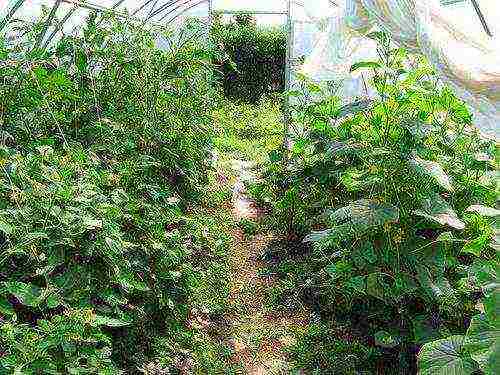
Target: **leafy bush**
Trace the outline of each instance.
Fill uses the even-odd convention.
[[[373,349],[351,337],[342,338],[342,332],[333,329],[323,324],[312,324],[308,329],[306,333],[292,349],[291,352],[296,360],[298,367],[312,371],[327,373],[343,374],[354,373],[360,364],[375,363],[377,359],[378,353]]]
[[[67,310],[64,315],[55,315],[49,320],[40,319],[35,327],[25,324],[6,323],[1,326],[0,344],[8,350],[7,354],[2,360],[2,367],[11,373],[42,373],[49,374],[72,373],[82,374],[87,373],[114,374],[119,373],[118,369],[113,365],[110,358],[111,350],[111,340],[101,332],[100,326],[109,324],[106,319],[95,315],[91,310]]]
[[[256,26],[251,17],[244,14],[234,16],[236,19],[228,24],[224,24],[220,21],[214,23],[213,32],[213,38],[221,46],[227,57],[226,61],[220,61],[222,77],[222,84],[226,98],[256,104],[264,95],[277,92],[283,92],[285,86],[286,34],[282,28],[262,27]]]
[[[313,248],[304,254],[305,270],[293,276],[303,295],[325,319],[332,316],[349,320],[357,335],[372,337],[373,343],[384,355],[398,361],[383,371],[416,371],[415,348],[436,339],[444,340],[425,345],[420,356],[421,373],[438,373],[428,369],[443,366],[442,374],[450,373],[437,351],[457,345],[463,348],[467,337],[498,337],[498,322],[484,314],[474,317],[465,339],[461,336],[445,337],[463,334],[471,317],[497,292],[498,244],[498,205],[497,162],[498,149],[494,142],[483,138],[472,126],[472,117],[463,103],[446,87],[440,84],[427,64],[417,56],[409,56],[403,49],[393,48],[383,33],[373,33],[372,37],[379,40],[380,61],[356,63],[351,70],[371,69],[374,74],[371,85],[379,95],[376,99],[360,99],[347,105],[304,77],[303,84],[309,92],[322,94],[323,98],[310,102],[298,92],[289,93],[298,100],[295,118],[298,131],[289,154],[272,153],[266,183],[253,188],[261,198],[273,203],[276,228],[286,228],[289,239],[303,238]],[[495,351],[490,342],[473,341],[463,352],[470,356],[459,367],[466,374],[480,368],[487,373],[491,370]],[[371,367],[367,362],[360,370]]]
[[[170,179],[180,192],[196,190],[197,182],[205,178],[212,132],[209,113],[213,91],[209,77],[211,73],[209,64],[212,54],[196,41],[186,42],[181,45],[171,45],[169,52],[155,48],[157,35],[130,24],[117,22],[108,25],[93,16],[81,34],[63,38],[50,52],[36,51],[18,60],[19,48],[3,49],[6,57],[2,66],[2,107],[7,109],[3,115],[4,130],[20,145],[32,145],[48,144],[65,145],[75,140],[99,153],[108,153],[107,158],[128,159],[144,167],[138,172],[147,174],[149,178]],[[164,161],[161,166],[152,162],[151,157]]]
[[[0,120],[1,128],[0,147],[0,372],[39,373],[41,368],[48,373],[119,373],[123,370],[133,371],[150,361],[161,359],[164,370],[174,367],[178,353],[194,350],[194,345],[181,337],[192,335],[185,326],[189,308],[207,303],[210,311],[220,309],[221,301],[202,301],[199,296],[213,297],[212,286],[200,281],[212,272],[211,265],[219,263],[227,245],[224,234],[213,229],[198,212],[200,193],[204,192],[210,168],[210,151],[213,134],[210,114],[214,91],[211,79],[213,53],[193,39],[172,44],[168,51],[156,48],[157,37],[165,30],[146,30],[140,26],[93,14],[79,34],[65,36],[48,50],[31,49],[44,18],[26,27],[25,37],[0,45]],[[224,299],[224,285],[219,285],[219,299]],[[211,293],[202,293],[199,288],[207,288]],[[159,346],[158,341],[171,344]]]

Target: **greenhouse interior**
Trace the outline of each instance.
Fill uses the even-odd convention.
[[[500,188],[499,184],[500,88],[500,2],[491,0],[0,0],[0,374],[163,374],[500,375]]]

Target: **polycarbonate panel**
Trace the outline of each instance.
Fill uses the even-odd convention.
[[[311,54],[314,48],[317,36],[320,31],[316,24],[311,22],[295,21],[293,24],[293,43],[292,58],[302,60]]]
[[[240,11],[244,10],[262,12],[287,12],[287,0],[213,0],[213,9],[216,11],[225,10],[236,11]],[[312,1],[310,0],[304,0],[307,1]]]
[[[335,16],[335,11],[337,7],[335,2],[332,2],[332,0],[292,0],[291,13],[293,19],[297,21],[308,22],[317,22],[321,20],[327,19]],[[340,4],[338,0],[337,1]]]
[[[470,0],[466,1],[463,1],[452,3],[443,7],[443,11],[448,20],[453,20],[468,34],[482,35],[486,33],[477,14]],[[499,0],[476,0],[483,15],[488,28],[494,36],[500,35],[500,23],[497,21],[500,20],[500,3],[496,2]]]
[[[112,10],[118,14],[127,14],[141,20],[154,23],[163,24],[174,21],[178,18],[197,17],[201,17],[208,18],[209,0],[98,0],[90,1],[68,0],[62,0],[56,12],[56,19],[63,19],[69,10],[75,7],[83,9],[88,13],[91,9],[104,10],[108,9]],[[58,0],[25,0],[24,2],[16,12],[14,18],[26,20],[30,20],[35,19],[41,15],[42,9],[42,5],[50,9]],[[10,9],[16,5],[20,0],[0,0],[0,19],[3,19]],[[66,20],[73,26],[83,21],[82,17],[77,17],[73,15]],[[77,12],[81,15],[81,11]]]
[[[118,15],[129,17],[148,24],[171,26],[173,30],[180,30],[183,23],[189,18],[199,18],[202,22],[203,26],[199,33],[208,34],[209,8],[209,0],[90,0],[86,1],[80,0],[0,0],[0,28],[6,15],[11,15],[11,10],[16,10],[6,27],[8,38],[15,40],[18,34],[13,30],[18,21],[26,21],[31,22],[39,19],[43,13],[46,21],[52,15],[51,21],[40,42],[42,47],[60,38],[63,34],[78,30],[89,14],[94,11],[112,11]]]

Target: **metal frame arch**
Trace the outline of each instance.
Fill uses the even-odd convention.
[[[210,13],[212,0],[169,0],[165,1],[153,0],[145,0],[142,5],[131,11],[130,15],[135,16],[140,12],[150,6],[147,16],[144,18],[144,22],[151,22],[160,23],[166,19],[169,15],[174,14],[165,24],[167,25],[190,10],[205,3],[209,5],[209,9],[207,13]],[[157,20],[153,19],[157,16]]]

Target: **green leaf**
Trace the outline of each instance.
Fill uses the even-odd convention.
[[[364,294],[366,293],[366,287],[365,276],[354,276],[356,277],[352,277],[346,282],[345,287],[353,289],[358,292]]]
[[[425,160],[415,156],[411,161],[410,159],[410,164],[419,172],[427,175],[431,177],[442,187],[448,191],[452,192],[453,188],[449,178],[440,164],[436,162],[432,161]]]
[[[126,305],[128,301],[127,298],[123,297],[120,293],[112,289],[105,289],[100,295],[101,298],[108,304],[114,307],[117,306],[122,305]]]
[[[0,285],[5,292],[12,294],[25,306],[35,307],[39,305],[41,301],[41,292],[39,288],[31,284],[27,284],[22,282],[13,281],[9,282],[5,282]]]
[[[383,275],[379,273],[372,273],[367,276],[366,281],[366,292],[370,295],[384,301],[386,300],[386,293],[387,285],[383,279]]]
[[[500,216],[500,210],[495,209],[493,208],[480,205],[472,205],[465,210],[468,212],[474,212],[479,214],[483,216],[491,217],[495,217]]]
[[[75,60],[75,64],[80,72],[80,73],[84,73],[86,71],[88,63],[86,54],[81,50],[78,50],[76,53]]]
[[[387,223],[396,222],[399,220],[399,212],[398,208],[389,204],[380,203],[374,200],[363,199],[349,203],[349,205],[336,210],[330,214],[330,219],[338,223],[345,222],[353,225],[354,229],[364,230],[369,228],[382,226]]]
[[[387,42],[388,40],[388,35],[384,32],[380,31],[376,31],[368,34],[365,36],[376,41],[379,43],[383,44]]]
[[[336,117],[341,118],[349,115],[353,115],[358,113],[363,112],[370,108],[374,102],[373,100],[369,100],[365,99],[366,100],[359,100],[344,106],[340,108]]]
[[[375,341],[375,345],[385,348],[393,348],[399,345],[400,343],[400,339],[398,336],[392,335],[388,332],[383,330],[376,333],[375,333],[374,337]]]
[[[435,194],[426,198],[422,201],[422,210],[415,210],[413,213],[418,216],[425,218],[441,225],[447,225],[453,228],[461,230],[465,228],[465,223],[461,221],[458,217],[456,213],[449,205],[446,201],[437,194]]]
[[[281,152],[277,150],[272,150],[269,154],[269,158],[272,163],[274,163],[282,161],[283,157],[283,156]]]
[[[439,331],[439,327],[437,327],[433,324],[428,316],[422,315],[418,315],[412,318],[412,322],[414,339],[417,344],[422,344],[426,343],[430,341],[439,339],[441,336]]]
[[[59,295],[55,294],[52,294],[47,297],[46,302],[48,308],[55,308],[61,305],[62,303],[61,297]]]
[[[11,225],[0,219],[0,232],[2,232],[7,235],[8,235],[12,234],[13,230],[13,228]]]
[[[493,238],[489,245],[490,247],[498,252],[500,252],[500,230],[496,229],[495,229]]]
[[[308,83],[307,81],[307,90],[311,93],[320,93],[323,91],[322,89],[317,83],[309,81]]]
[[[472,359],[465,349],[464,346],[465,337],[457,335],[431,342],[423,345],[418,355],[418,359],[419,375],[469,375],[476,371],[477,367]]]
[[[301,91],[297,90],[288,90],[290,91],[286,92],[286,95],[290,97],[300,97],[304,94]]]
[[[351,272],[352,268],[350,264],[347,262],[341,260],[337,262],[326,267],[326,271],[330,276],[333,280],[343,277]]]
[[[9,302],[5,297],[0,295],[0,314],[7,315],[5,316],[10,316],[15,315],[15,311],[11,304]]]
[[[119,282],[120,282],[121,286],[127,290],[135,290],[142,291],[144,292],[149,291],[149,286],[148,288],[147,284],[142,281],[137,280],[135,276],[130,272],[123,270],[119,274],[118,278]]]
[[[127,326],[131,324],[131,322],[129,322],[117,319],[104,316],[96,315],[94,323],[94,325],[112,327],[120,327]]]
[[[96,219],[94,219],[90,217],[84,217],[83,220],[83,226],[84,226],[86,230],[92,230],[101,229],[103,224],[102,220]]]
[[[486,371],[493,365],[494,357],[498,349],[498,345],[500,344],[500,327],[496,326],[493,322],[489,321],[484,314],[473,316],[465,338],[465,345],[472,358],[478,363],[481,370]]]
[[[381,67],[380,63],[373,61],[365,61],[363,62],[359,62],[352,65],[350,69],[350,72],[352,72],[356,71],[360,69],[367,68],[373,68],[371,69],[381,68]]]
[[[494,324],[498,328],[500,328],[499,312],[500,296],[500,284],[495,289],[482,300],[485,311],[486,316],[488,320]]]
[[[482,251],[488,246],[489,242],[489,238],[486,234],[475,239],[468,241],[464,246],[461,251],[463,253],[469,253],[474,255],[478,257],[480,256]]]
[[[375,249],[372,243],[370,242],[366,242],[360,249],[362,255],[365,260],[369,263],[373,264],[378,260],[376,252],[375,254]]]
[[[497,272],[497,267],[496,262],[493,262],[490,260],[478,258],[474,260],[473,264],[469,267],[469,275],[474,281],[474,283],[483,288],[492,283],[496,283],[498,279]]]
[[[47,234],[43,232],[33,232],[25,235],[22,239],[22,244],[19,246],[23,247],[27,246],[38,240],[43,239],[47,239],[49,238]]]
[[[317,231],[313,231],[302,240],[306,243],[311,242],[319,242],[327,238],[332,234],[334,233],[334,231],[330,229],[326,229],[328,230]]]
[[[437,238],[436,237],[436,241],[441,242],[453,242],[454,240],[453,234],[450,232],[444,232],[440,234],[439,234]]]

